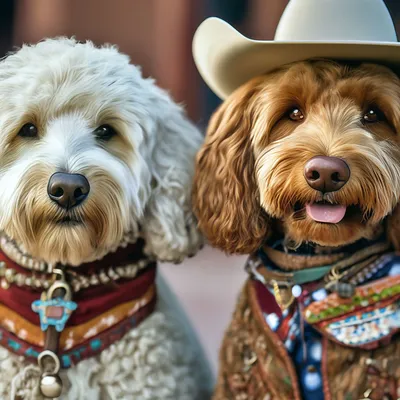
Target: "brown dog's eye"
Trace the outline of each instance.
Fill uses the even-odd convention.
[[[109,140],[116,135],[116,133],[114,129],[109,125],[101,125],[101,126],[97,128],[94,132],[95,135],[98,140],[107,141]]]
[[[18,136],[25,137],[33,138],[38,136],[38,130],[36,126],[31,123],[28,123],[24,125],[23,126],[18,133]]]
[[[289,118],[293,121],[301,121],[304,119],[304,115],[300,109],[298,108],[293,108],[289,113]]]
[[[373,123],[377,122],[382,121],[384,120],[384,116],[382,112],[379,109],[375,108],[371,108],[364,114],[363,118],[363,122],[368,123]]]

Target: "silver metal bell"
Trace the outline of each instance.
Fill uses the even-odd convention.
[[[338,295],[342,298],[350,298],[354,296],[355,292],[355,288],[352,284],[348,283],[339,282],[337,287],[337,291]]]
[[[62,382],[61,378],[57,375],[43,375],[40,382],[40,391],[44,397],[54,399],[52,398],[57,398],[61,395],[62,389]]]

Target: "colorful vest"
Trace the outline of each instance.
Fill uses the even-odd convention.
[[[222,346],[219,379],[214,399],[279,400],[303,399],[308,400],[336,399],[345,400],[372,399],[398,399],[400,394],[400,256],[389,252],[386,245],[378,242],[348,254],[345,249],[332,254],[302,254],[284,253],[278,248],[265,248],[249,258],[247,268],[251,272],[251,278],[246,284]],[[319,279],[301,283],[305,278],[304,272],[308,268],[308,274],[320,275]],[[332,269],[336,264],[336,279],[340,274],[347,279],[328,280],[332,277]],[[292,268],[282,269],[285,263]],[[352,257],[355,262],[347,262]]]

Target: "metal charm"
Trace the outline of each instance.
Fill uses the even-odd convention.
[[[58,398],[62,392],[62,381],[58,374],[60,369],[61,364],[57,355],[59,340],[59,333],[63,330],[68,319],[73,311],[77,308],[77,304],[72,301],[72,291],[65,278],[64,272],[60,269],[54,269],[55,281],[50,287],[47,292],[43,292],[40,300],[37,300],[32,303],[32,309],[39,314],[40,319],[41,329],[46,332],[45,350],[38,355],[38,363],[42,373],[40,381],[40,390],[43,396],[47,398]]]
[[[340,297],[345,299],[353,297],[355,293],[355,286],[349,283],[339,281],[344,277],[345,273],[339,273],[336,268],[332,268],[332,269],[327,277],[328,281],[325,286],[326,290],[337,293]]]
[[[274,280],[270,282],[273,284],[273,290],[276,301],[282,310],[286,310],[287,309],[292,305],[295,300],[295,297],[292,292],[292,286],[286,283],[280,283],[280,284],[276,281]],[[281,286],[285,286],[283,288],[279,287]]]
[[[336,292],[341,298],[350,298],[354,296],[355,292],[355,287],[351,284],[338,281],[334,281],[327,284],[326,287],[327,290]]]
[[[41,379],[40,384],[40,388],[41,392],[45,397],[52,398],[56,398],[60,397],[62,390],[63,385],[62,384],[61,378],[57,375],[48,375],[44,374]]]
[[[49,326],[54,326],[57,331],[60,332],[64,329],[65,325],[71,314],[77,308],[77,304],[71,300],[72,296],[71,288],[70,287],[65,280],[63,272],[64,271],[56,269],[53,273],[60,275],[61,279],[54,282],[50,287],[47,292],[43,292],[40,300],[37,300],[32,303],[32,310],[39,314],[40,320],[41,330],[46,331]],[[65,292],[63,297],[57,297],[53,298],[54,292],[59,289],[61,289]]]
[[[59,359],[56,354],[49,350],[46,350],[39,354],[38,359],[38,363],[41,371],[43,371],[40,382],[40,388],[41,392],[45,397],[50,398],[58,398],[61,394],[63,385],[61,379],[58,375],[60,368],[60,363]]]

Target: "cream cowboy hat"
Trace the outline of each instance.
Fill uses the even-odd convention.
[[[400,44],[397,39],[393,22],[383,0],[291,0],[283,13],[277,29],[274,41],[262,41],[249,39],[241,34],[227,23],[218,18],[209,18],[198,27],[193,40],[193,53],[195,62],[201,75],[210,88],[222,99],[226,98],[238,87],[253,77],[272,70],[287,63],[314,58],[325,58],[341,60],[358,60],[395,65],[400,64]]]

